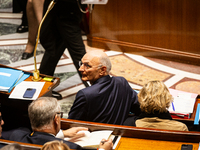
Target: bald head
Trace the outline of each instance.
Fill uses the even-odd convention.
[[[99,50],[95,50],[86,53],[81,60],[82,61],[82,65],[80,66],[79,71],[81,72],[82,76],[82,80],[84,81],[88,81],[92,84],[98,79],[104,76],[108,75],[111,69],[111,63],[109,58],[105,52]]]
[[[109,75],[109,71],[110,72],[112,66],[109,58],[107,54],[104,52],[100,50],[92,50],[94,51],[90,51],[85,54],[85,56],[91,59],[90,61],[96,62],[96,65],[101,65],[106,67],[107,68],[106,70]]]

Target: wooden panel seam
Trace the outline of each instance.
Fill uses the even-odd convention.
[[[111,40],[103,38],[95,37],[89,37],[88,35],[88,41],[92,42],[93,41],[102,43],[107,44],[107,43],[115,45],[130,47],[135,48],[151,51],[159,52],[164,53],[175,55],[183,56],[188,57],[200,59],[200,55],[198,54],[191,53],[187,52],[180,52],[182,51],[168,49],[156,47],[150,46],[139,44],[126,42],[115,40]],[[90,47],[90,44],[89,45]]]

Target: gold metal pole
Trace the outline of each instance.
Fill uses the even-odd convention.
[[[39,70],[37,69],[36,56],[36,51],[40,35],[40,33],[41,27],[46,17],[50,10],[54,7],[55,3],[56,2],[52,1],[51,2],[48,7],[47,11],[42,19],[42,21],[40,23],[38,30],[37,38],[36,43],[34,50],[34,62],[35,70],[33,71],[33,75],[32,80],[35,81],[40,81],[42,78],[40,76]]]

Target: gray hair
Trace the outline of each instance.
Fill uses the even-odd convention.
[[[110,60],[108,56],[106,55],[101,55],[99,58],[99,63],[103,65],[104,66],[106,66],[107,70],[106,69],[107,73],[109,73],[112,67],[111,61]]]
[[[31,103],[28,108],[29,119],[30,119],[32,129],[41,129],[45,126],[51,125],[50,124],[53,120],[57,112],[60,112],[61,109],[59,103],[58,105],[57,99],[56,99],[52,97],[41,97]]]

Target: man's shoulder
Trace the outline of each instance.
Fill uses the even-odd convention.
[[[28,132],[28,130],[24,129],[18,129],[14,131],[11,137],[11,140],[22,142],[36,144],[42,145],[47,142],[50,141],[57,140],[62,141],[67,144],[70,148],[71,149],[81,149],[80,146],[74,143],[68,141],[62,140],[64,139],[57,138],[53,135],[45,132]]]
[[[128,82],[124,77],[118,76],[114,76],[116,77],[112,77],[111,81],[112,79],[111,83],[115,83],[116,84],[129,86]]]
[[[78,91],[78,95],[82,95],[82,94],[84,95],[88,93],[90,94],[94,92],[94,93],[98,92],[99,89],[102,89],[102,87],[109,87],[113,84],[117,84],[126,85],[124,84],[128,85],[128,81],[123,77],[117,76],[105,76],[103,77],[94,84],[90,86],[85,88]]]
[[[18,129],[14,129],[9,131],[3,131],[2,134],[2,138],[7,140],[20,141],[22,137],[24,137],[30,134],[31,132],[32,131],[27,128],[16,128]]]
[[[20,127],[20,128],[15,129],[11,131],[9,131],[13,134],[27,134],[31,133],[31,130],[27,128]]]
[[[115,80],[127,81],[124,77],[120,76],[113,76],[111,77],[114,81]]]

